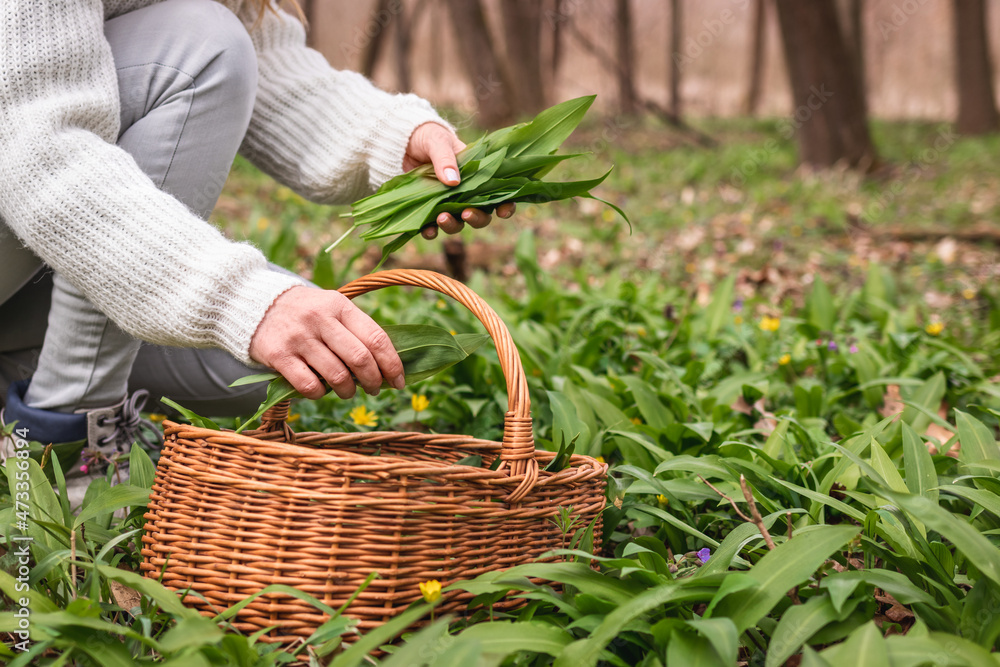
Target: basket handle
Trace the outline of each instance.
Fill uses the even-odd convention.
[[[492,308],[480,297],[462,283],[433,271],[422,270],[394,269],[367,275],[352,281],[337,290],[351,299],[374,290],[390,286],[412,286],[426,288],[451,297],[467,308],[480,320],[495,343],[508,391],[508,410],[505,415],[500,468],[511,476],[524,475],[524,480],[507,498],[508,502],[517,502],[533,488],[538,478],[538,466],[535,456],[528,386],[518,352],[506,326]],[[285,420],[276,413],[271,420],[266,413],[262,422],[275,422],[272,429]]]

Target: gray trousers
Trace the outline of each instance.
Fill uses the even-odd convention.
[[[105,22],[105,35],[113,50],[121,101],[121,127],[118,143],[160,188],[176,197],[204,219],[213,209],[250,121],[256,88],[256,56],[246,29],[231,12],[212,0],[167,0]],[[0,337],[0,404],[11,381],[33,377],[25,401],[30,407],[67,412],[116,404],[129,391],[146,388],[154,399],[164,395],[203,415],[224,416],[252,413],[264,396],[261,385],[229,389],[231,381],[253,372],[221,350],[166,348],[133,340],[96,308],[66,279],[27,257],[4,224],[0,223]],[[149,294],[150,317],[156,317],[157,294]]]

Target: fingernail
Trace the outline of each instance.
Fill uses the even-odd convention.
[[[446,223],[448,218],[448,217],[446,213],[442,213],[442,214],[438,216],[437,221],[439,223]]]
[[[467,210],[462,213],[462,218],[465,220],[470,220],[473,216],[473,215],[472,211]]]
[[[459,173],[453,168],[450,167],[445,169],[445,174],[446,182],[459,182]]]
[[[398,390],[402,390],[405,386],[404,376],[401,374],[398,375],[390,381],[391,385]]]

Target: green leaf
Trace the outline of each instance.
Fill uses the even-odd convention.
[[[150,488],[142,488],[128,484],[120,484],[112,487],[103,493],[94,501],[86,505],[76,517],[73,527],[78,528],[87,521],[100,515],[110,513],[127,506],[147,505],[150,492]]]
[[[458,636],[462,639],[473,639],[478,641],[484,653],[506,656],[521,651],[529,651],[555,656],[559,655],[563,648],[573,641],[572,636],[565,630],[548,623],[533,621],[510,623],[503,622],[481,623],[471,626]]]
[[[664,430],[675,421],[670,412],[664,405],[653,388],[646,382],[634,375],[626,375],[621,378],[632,394],[641,415],[646,424],[657,430]]]
[[[720,574],[728,570],[733,560],[747,543],[755,539],[762,539],[762,535],[755,524],[747,523],[742,523],[727,534],[724,540],[712,554],[710,560],[697,571],[694,577],[705,577],[715,574]],[[781,510],[762,517],[765,528],[769,529],[779,517],[783,517],[786,512]]]
[[[730,321],[733,302],[733,293],[735,282],[735,275],[733,274],[720,283],[713,293],[711,302],[705,312],[706,328],[706,338],[713,339],[723,325]]]
[[[724,660],[716,651],[712,643],[706,638],[681,628],[672,631],[667,648],[667,665],[683,665],[687,667],[725,667],[736,663]]]
[[[944,373],[939,371],[921,385],[907,402],[924,407],[928,412],[936,413],[939,407],[945,392],[946,384]],[[907,405],[903,412],[901,419],[912,426],[917,433],[925,431],[930,421],[930,417],[919,410],[913,405]]]
[[[850,664],[854,667],[888,667],[890,664],[887,648],[882,635],[873,622],[869,622],[854,630],[843,643],[825,650],[822,654],[825,659],[832,664]]]
[[[501,130],[485,138],[492,148],[507,147],[507,153],[511,158],[527,154],[549,154],[558,149],[578,125],[595,99],[595,94],[568,100],[542,111],[531,122],[505,132]]]
[[[367,632],[330,663],[330,667],[357,667],[366,663],[368,653],[402,632],[411,625],[429,612],[431,606],[421,603],[411,607],[391,620]]]
[[[271,371],[273,372],[267,372],[245,376],[236,380],[229,385],[229,387],[236,387],[263,382],[269,382],[281,376],[279,373]]]
[[[774,631],[767,652],[765,667],[779,667],[794,654],[817,632],[824,627],[842,619],[846,615],[835,609],[829,596],[817,595],[808,600],[805,604],[792,606],[785,612]]]
[[[264,401],[253,415],[236,429],[236,433],[241,433],[251,424],[260,419],[267,410],[281,402],[302,396],[284,377],[280,376],[273,380],[268,384],[266,396]]]
[[[881,477],[892,490],[906,493],[908,489],[898,470],[879,443],[873,438],[870,445],[870,463],[873,469],[877,471]]]
[[[384,327],[403,363],[406,384],[409,385],[432,376],[461,361],[489,339],[489,335],[467,335],[460,340],[449,332],[439,327],[424,325],[393,325]]]
[[[808,299],[809,321],[822,331],[833,331],[836,313],[830,292],[822,278],[817,276],[814,281],[812,290]]]
[[[974,527],[927,498],[922,496],[916,496],[885,491],[881,492],[909,515],[924,524],[928,529],[936,531],[952,542],[959,551],[963,553],[968,561],[975,564],[976,568],[995,583],[1000,584],[1000,553],[995,546]]]
[[[167,397],[161,397],[160,402],[174,409],[190,422],[193,425],[214,430],[219,430],[219,426],[212,420],[205,418],[182,406]]]
[[[821,525],[813,527],[806,533],[796,536],[766,554],[747,574],[761,583],[760,587],[751,591],[736,593],[719,604],[716,616],[729,616],[741,632],[754,625],[774,607],[785,595],[789,589],[806,581],[834,551],[855,537],[859,531],[858,527]]]
[[[586,423],[579,418],[576,406],[563,393],[556,391],[546,391],[553,415],[552,427],[553,431],[552,441],[558,450],[563,450],[566,444],[580,439],[585,443],[590,442],[591,434]]]
[[[33,613],[54,612],[60,608],[41,591],[31,587],[26,590],[19,590],[20,586],[15,578],[2,569],[0,569],[0,591],[5,595],[12,600],[18,600],[22,597],[28,597],[29,601],[29,606]]]
[[[687,626],[696,630],[700,635],[708,640],[723,664],[728,665],[736,664],[738,655],[739,642],[735,626],[729,619],[721,618],[712,618],[710,619],[699,619],[687,621]]]
[[[376,265],[375,270],[379,270],[384,263],[392,253],[397,251],[413,238],[419,234],[419,231],[410,231],[399,235],[392,241],[383,247],[380,262]]]
[[[905,479],[906,486],[910,493],[923,496],[936,503],[938,499],[938,492],[936,488],[938,484],[937,475],[932,458],[926,446],[909,424],[903,422],[901,426]]]
[[[178,623],[160,638],[160,643],[163,651],[174,652],[187,648],[215,644],[223,638],[223,632],[211,619],[198,615],[181,619]]]
[[[945,485],[938,488],[945,493],[962,498],[978,505],[1000,519],[1000,496],[993,492],[988,490],[957,485]]]
[[[579,640],[567,646],[554,662],[554,667],[594,667],[604,647],[622,632],[625,627],[636,618],[650,611],[671,604],[707,602],[717,589],[706,582],[702,585],[694,580],[683,582],[677,581],[650,589],[621,604],[606,616],[598,627],[585,639]]]
[[[156,468],[148,455],[140,445],[134,443],[130,452],[129,475],[129,484],[136,487],[146,490],[151,490],[155,477]]]
[[[990,430],[984,424],[967,413],[956,409],[955,413],[959,439],[961,443],[959,458],[973,475],[988,475],[992,473],[987,469],[973,465],[981,461],[995,461],[1000,459],[1000,449],[995,438]]]

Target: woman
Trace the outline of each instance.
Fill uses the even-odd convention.
[[[365,390],[375,394],[384,379],[401,389],[403,367],[382,329],[337,292],[314,289],[298,277],[270,266],[256,248],[227,240],[207,222],[237,150],[272,177],[315,202],[346,203],[364,195],[403,170],[431,161],[439,180],[458,184],[455,154],[463,145],[425,100],[378,91],[360,74],[332,70],[320,54],[305,47],[304,29],[296,19],[260,0],[65,0],[57,3],[5,0],[0,8],[0,348],[0,383],[9,384],[3,421],[17,421],[27,439],[43,442],[80,442],[107,454],[125,448],[135,436],[142,399],[124,400],[128,390],[168,396],[207,414],[247,413],[260,396],[227,389],[230,381],[248,372],[246,365],[261,364],[279,370],[304,396],[319,398],[325,379],[342,398],[354,395],[354,375]],[[467,209],[461,217],[475,228],[490,222],[485,212]],[[446,233],[458,232],[463,222],[443,214],[437,223]],[[497,213],[505,218],[514,211],[510,204]]]

